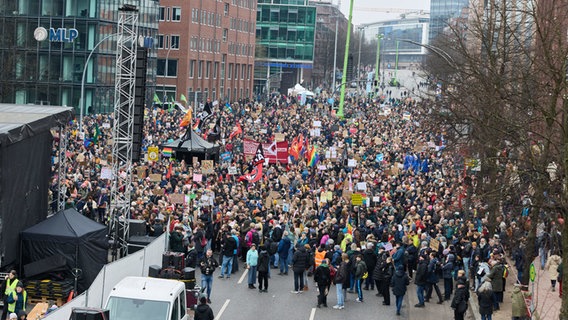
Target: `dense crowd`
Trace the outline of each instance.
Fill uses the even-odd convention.
[[[427,131],[421,125],[428,102],[386,95],[380,100],[348,100],[344,118],[339,120],[323,98],[315,98],[310,106],[302,106],[293,98],[274,94],[267,103],[245,102],[216,105],[214,115],[198,132],[206,138],[216,122],[220,125],[219,145],[231,160],[216,162],[213,174],[203,175],[199,182],[193,176],[202,172],[199,163],[187,163],[162,156],[158,162],[141,161],[135,164],[131,210],[131,218],[145,220],[148,235],[157,236],[168,231],[172,250],[186,253],[187,264],[200,267],[209,302],[213,272],[220,265],[219,278],[229,278],[242,264],[249,269],[249,288],[254,289],[258,275],[259,291],[267,292],[271,268],[286,276],[291,268],[294,275],[293,293],[298,294],[309,289],[307,275],[313,276],[320,292],[318,306],[327,307],[326,297],[332,282],[336,285],[337,303],[333,308],[344,309],[344,291],[356,292],[358,302],[366,301],[371,292],[383,297],[383,304],[390,305],[390,289],[396,297],[396,310],[398,314],[410,279],[416,284],[419,308],[425,307],[435,293],[436,303],[450,303],[457,319],[463,319],[471,289],[478,294],[481,315],[487,320],[502,302],[506,281],[517,281],[509,273],[522,273],[524,243],[527,231],[519,226],[525,214],[509,210],[504,200],[499,212],[489,212],[483,200],[465,192],[465,180],[472,180],[475,193],[475,173],[463,169],[463,159],[445,150],[444,128],[437,132]],[[110,179],[101,179],[101,171],[110,163],[112,118],[108,115],[93,115],[84,118],[85,135],[97,139],[81,140],[77,131],[72,131],[67,154],[70,164],[65,178],[67,206],[76,208],[86,216],[104,223],[108,220]],[[248,170],[249,164],[243,155],[243,139],[247,138],[260,142],[273,142],[280,133],[287,142],[302,136],[306,145],[318,147],[320,159],[316,165],[309,165],[306,153],[285,163],[265,165],[263,179],[253,184],[238,181],[239,176]],[[183,135],[187,129],[179,127],[183,112],[149,108],[145,115],[144,149],[173,141]],[[540,226],[539,241],[544,267],[556,270],[560,247],[554,244],[556,239],[555,218]],[[173,194],[185,194],[190,201],[181,204],[170,201]],[[506,264],[505,250],[511,253],[515,268]],[[489,215],[497,215],[497,227],[490,227]],[[526,309],[521,304],[513,314],[522,317]],[[231,137],[237,122],[243,133]],[[54,173],[52,195],[55,200],[57,178]],[[354,194],[361,195],[362,203],[354,203]],[[521,240],[513,244],[506,240],[513,238]],[[213,252],[219,253],[219,260],[214,258]],[[57,172],[57,160],[52,168]]]

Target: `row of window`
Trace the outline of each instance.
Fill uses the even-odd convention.
[[[205,75],[204,79],[208,79],[212,76],[213,79],[217,79],[218,75],[219,67],[219,62],[203,61],[191,60],[189,66],[189,78],[195,78],[196,74],[198,79],[202,79],[204,74]],[[241,64],[237,64],[229,63],[228,65],[227,80],[231,80],[234,74],[234,79],[238,80],[240,75],[240,80],[246,80],[244,79],[250,80],[252,73],[253,69],[252,65]]]
[[[234,43],[229,43],[228,48],[228,53],[240,56],[253,56],[253,45],[248,44]]]
[[[167,48],[174,49],[179,49],[180,47],[180,36],[178,35],[166,35],[160,34],[159,36],[158,34],[157,48],[160,49],[169,49]]]
[[[159,10],[159,21],[181,21],[181,7],[160,7]]]
[[[206,10],[201,10],[197,8],[192,8],[192,23],[218,27],[221,27],[221,15],[217,13],[205,11]],[[225,16],[227,16],[229,11],[225,11]]]
[[[220,96],[219,99],[224,99],[228,101],[236,101],[240,99],[250,98],[249,94],[251,89],[247,88],[246,89],[242,88],[239,89],[235,88],[234,89],[228,88],[226,89],[226,93],[224,96],[224,88],[221,87],[219,92]],[[193,101],[194,96],[196,95],[198,96],[197,101],[205,101],[207,98],[211,98],[212,101],[217,100],[217,92],[216,88],[212,88],[211,96],[209,96],[209,88],[204,88],[202,92],[200,87],[195,91],[193,91],[193,88],[189,87],[188,90],[188,101]],[[240,95],[237,94],[240,92]]]
[[[194,36],[190,38],[190,50],[193,51],[209,52],[214,53],[221,53],[221,41],[213,39],[201,38]],[[228,53],[240,56],[253,56],[253,45],[249,44],[233,43],[232,42],[228,44]],[[224,42],[227,40],[224,36]]]
[[[256,0],[232,0],[232,5],[244,8],[251,9],[256,9]]]
[[[255,31],[254,22],[250,22],[245,20],[235,18],[231,18],[230,21],[230,29],[242,32],[246,32],[249,33]]]

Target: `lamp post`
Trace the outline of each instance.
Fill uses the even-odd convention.
[[[332,81],[331,83],[333,88],[335,86],[336,80],[337,59],[337,49],[338,29],[338,16],[335,16],[335,32],[334,51],[334,59],[332,75]]]
[[[80,100],[79,107],[80,111],[79,126],[79,133],[80,135],[83,131],[83,124],[84,102],[85,80],[86,73],[88,65],[89,62],[92,55],[101,43],[112,37],[120,35],[117,33],[114,34],[111,34],[104,37],[96,44],[90,52],[85,62],[84,69],[82,74],[81,87]]]
[[[164,79],[163,86],[163,99],[164,99],[163,103],[166,104],[167,102],[167,96],[165,88],[165,78],[167,78],[168,70],[169,55],[173,47],[170,44],[170,47],[167,52],[166,57],[164,71],[164,76],[163,74]]]
[[[378,38],[377,45],[376,65],[375,74],[375,81],[379,86],[379,79],[380,61],[380,47],[381,41],[384,37],[384,35],[382,34],[378,34],[377,37]]]
[[[339,109],[338,110],[337,115],[340,119],[344,117],[344,104],[346,87],[345,86],[347,75],[347,70],[349,51],[350,37],[352,21],[353,10],[354,0],[350,0],[350,6],[348,20],[348,24],[346,40],[345,49],[344,59],[343,72],[341,84],[341,89]]]

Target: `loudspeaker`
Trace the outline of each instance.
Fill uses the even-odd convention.
[[[129,239],[134,236],[145,236],[146,234],[146,221],[142,220],[130,219],[128,219],[129,227]]]
[[[136,69],[135,88],[134,97],[135,101],[134,106],[134,115],[133,140],[132,159],[136,162],[140,161],[143,136],[144,116],[144,111],[146,95],[146,83],[148,48],[138,47],[136,59]]]
[[[157,237],[141,236],[131,236],[127,242],[128,248],[128,253],[131,254],[138,251],[142,249],[151,243]]]
[[[150,265],[149,267],[148,276],[154,278],[158,278],[160,274],[161,270],[160,266],[156,265]]]
[[[92,308],[73,308],[71,314],[70,320],[109,320],[109,310],[98,309]]]
[[[162,268],[164,269],[170,267],[172,267],[181,272],[184,269],[185,265],[184,253],[174,252],[166,252],[163,254],[162,261]]]
[[[184,267],[182,274],[183,274],[183,278],[184,280],[188,280],[195,279],[195,268],[187,267],[185,269]]]

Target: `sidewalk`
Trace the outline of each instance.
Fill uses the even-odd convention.
[[[555,320],[559,318],[561,303],[561,299],[558,293],[558,283],[556,286],[556,291],[552,293],[551,288],[550,278],[546,270],[541,270],[538,256],[534,261],[535,266],[537,271],[537,275],[534,283],[535,311],[535,315],[532,319],[550,319]],[[492,320],[511,320],[512,308],[511,295],[517,275],[512,263],[508,259],[508,263],[511,268],[511,272],[507,280],[504,295],[504,301],[501,305],[499,310],[493,312]],[[471,312],[477,320],[481,319],[478,309],[478,303],[476,294],[471,291],[470,308]],[[532,282],[529,286],[529,291],[532,291]]]

